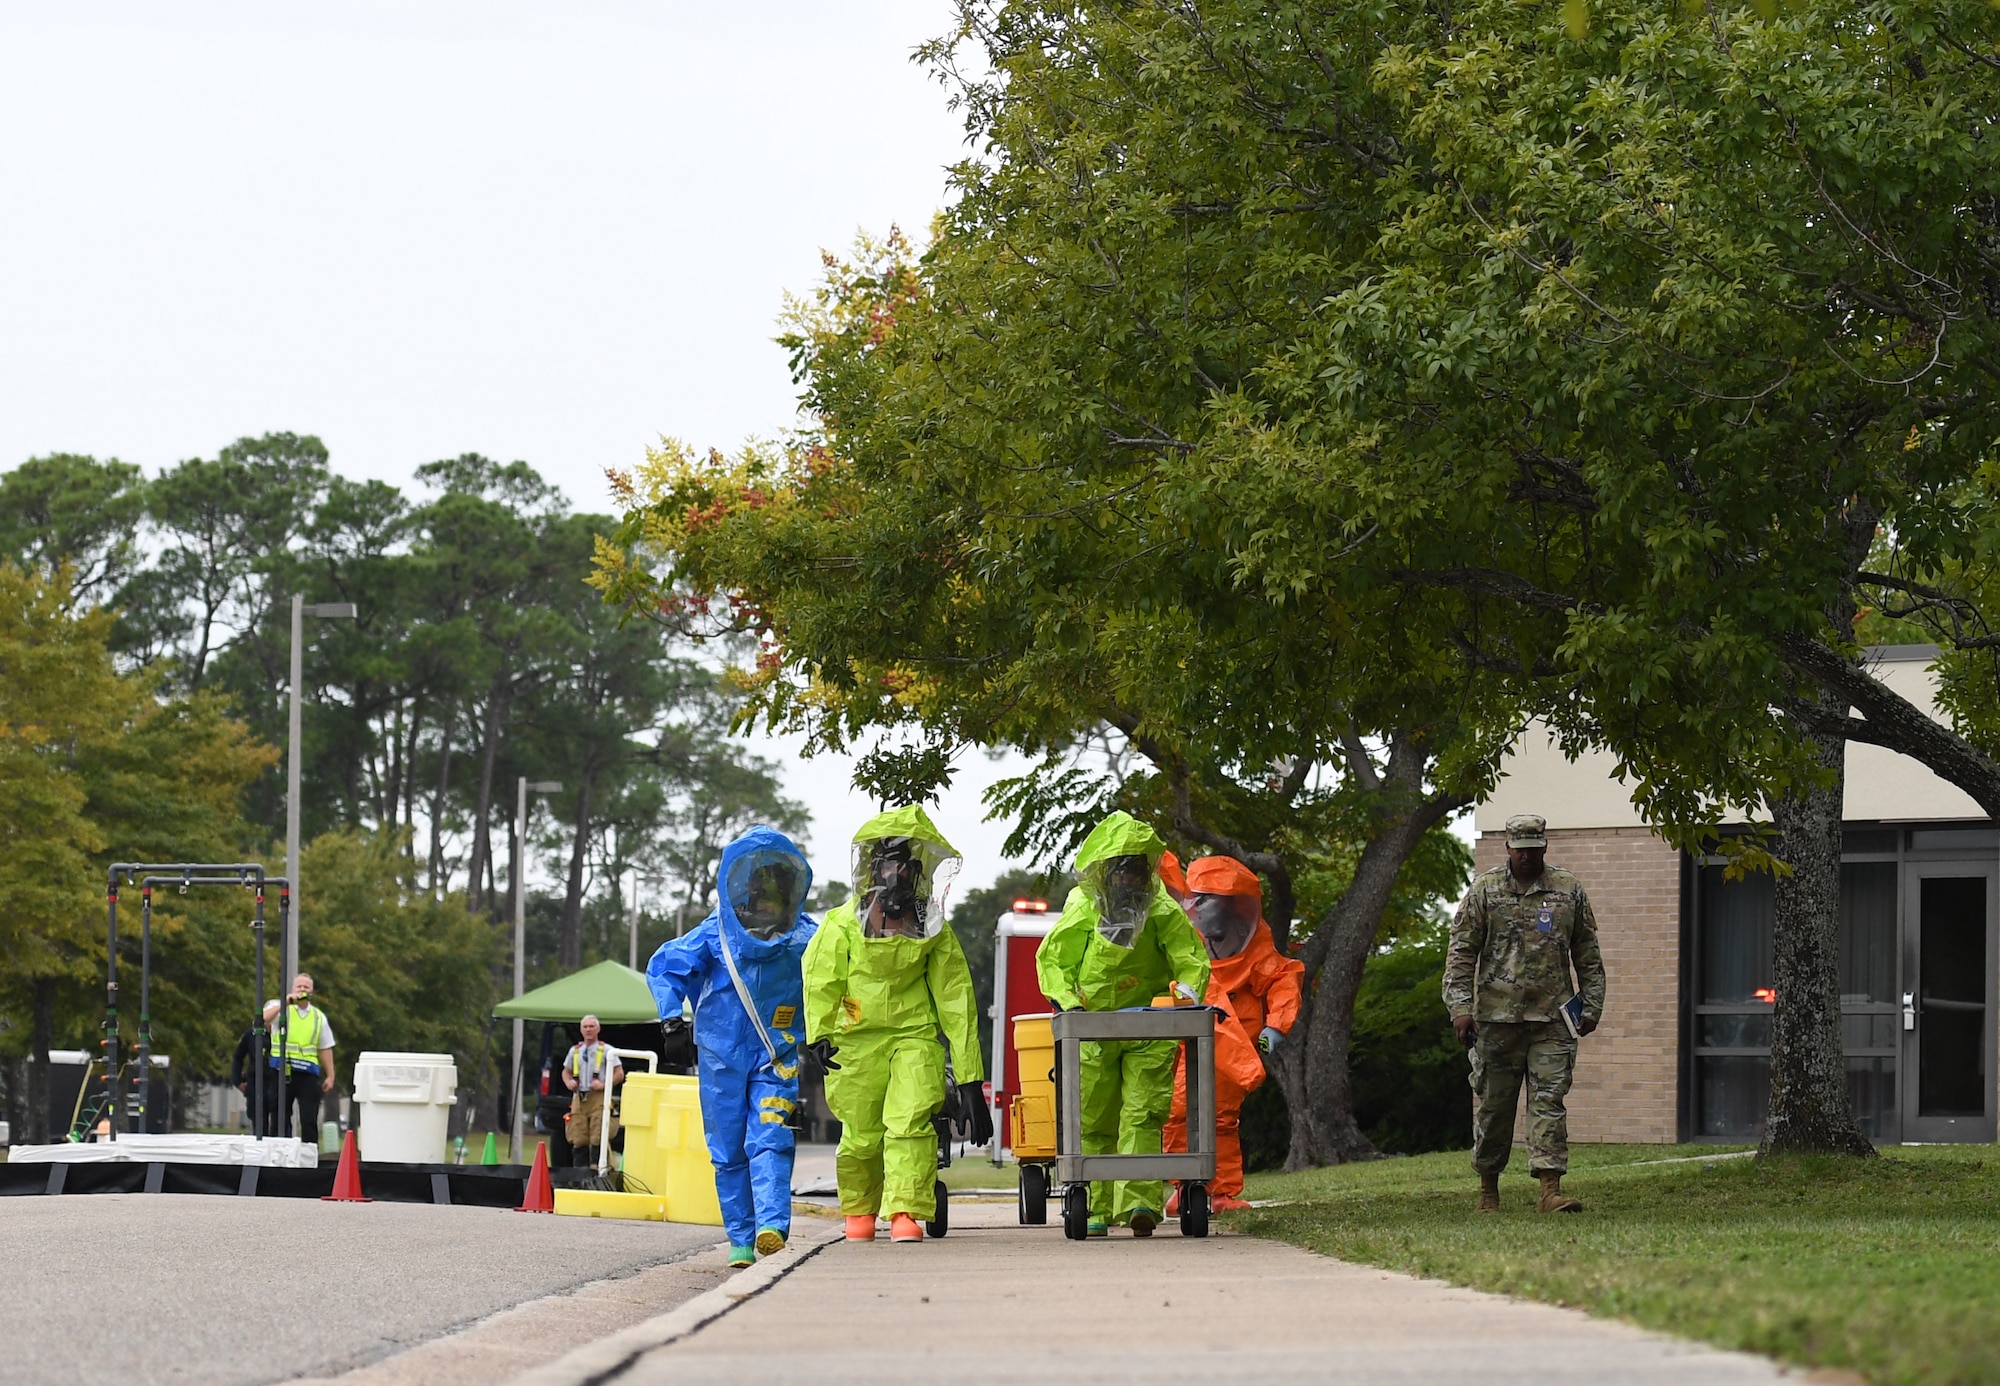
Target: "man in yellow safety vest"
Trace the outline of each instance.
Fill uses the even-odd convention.
[[[269,1066],[275,1071],[267,1086],[266,1134],[277,1134],[278,1116],[296,1106],[297,1124],[289,1133],[307,1141],[317,1141],[321,1095],[331,1093],[335,1084],[334,1033],[324,1013],[312,1002],[313,978],[301,972],[294,980],[283,1017],[275,1000],[265,1007],[265,1021],[270,1033]]]
[[[608,1115],[609,1092],[623,1080],[622,1066],[618,1055],[600,1040],[600,1022],[596,1016],[586,1014],[579,1021],[581,1040],[568,1051],[561,1074],[566,1087],[574,1094],[566,1121],[566,1134],[572,1149],[572,1163],[579,1168],[596,1168],[600,1142],[605,1136],[605,1122],[611,1122],[610,1135],[616,1135],[616,1121]]]

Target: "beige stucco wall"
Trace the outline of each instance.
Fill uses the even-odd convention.
[[[1509,754],[1496,792],[1474,810],[1474,826],[1479,833],[1500,831],[1508,817],[1517,813],[1541,813],[1551,829],[1646,828],[1630,799],[1630,787],[1614,778],[1616,758],[1602,751],[1586,752],[1573,762],[1567,759],[1541,725],[1532,725]],[[1985,819],[1985,815],[1970,797],[1906,756],[1873,746],[1849,743],[1843,816],[1851,821],[1890,820]],[[1909,654],[1922,647],[1900,647],[1879,653],[1874,665],[1879,678],[1895,691],[1935,716],[1935,680],[1926,656]]]

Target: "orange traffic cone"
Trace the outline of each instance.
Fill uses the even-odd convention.
[[[373,1201],[363,1195],[359,1169],[358,1153],[354,1131],[350,1129],[345,1133],[332,1193],[321,1201],[337,1201],[368,1202]]]
[[[526,1185],[523,1204],[514,1211],[545,1213],[554,1213],[553,1192],[547,1157],[547,1145],[545,1141],[538,1143],[536,1155]]]

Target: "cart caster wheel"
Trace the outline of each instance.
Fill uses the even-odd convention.
[[[1066,1238],[1079,1241],[1087,1240],[1089,1216],[1089,1183],[1072,1183],[1065,1187],[1063,1198],[1063,1225]]]
[[[1210,1203],[1208,1191],[1205,1185],[1200,1183],[1185,1183],[1181,1189],[1179,1220],[1182,1236],[1190,1238],[1204,1238],[1209,1235]]]
[[[947,1235],[949,1228],[949,1216],[948,1189],[940,1179],[934,1184],[935,1218],[925,1224],[926,1235],[932,1238],[941,1238]]]
[[[1018,1202],[1019,1221],[1023,1225],[1045,1225],[1047,1221],[1048,1173],[1046,1166],[1038,1164],[1025,1164],[1020,1167]]]

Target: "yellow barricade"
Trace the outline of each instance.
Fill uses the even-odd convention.
[[[722,1217],[704,1132],[697,1079],[693,1076],[637,1073],[628,1075],[623,1086],[621,1121],[625,1129],[623,1166],[629,1191],[642,1191],[664,1202],[666,1221],[721,1226]]]

